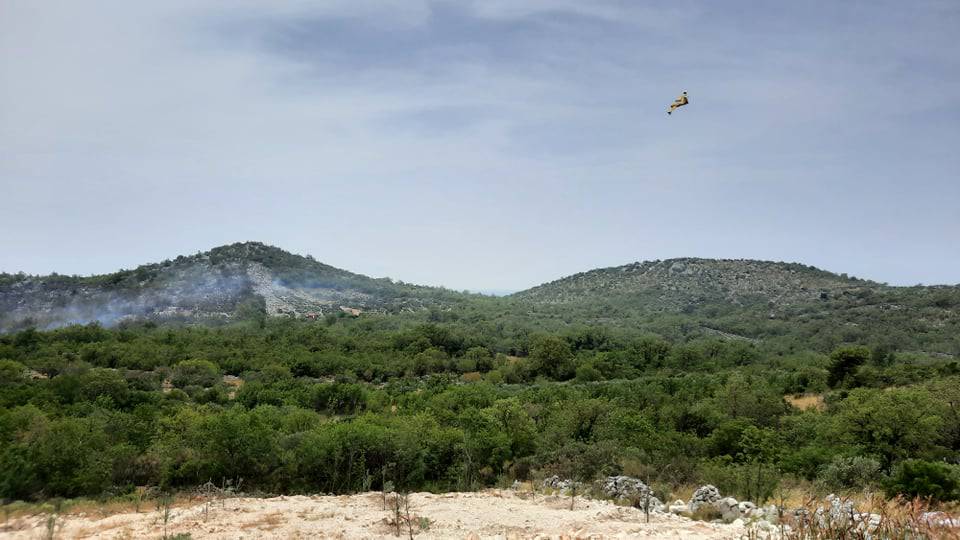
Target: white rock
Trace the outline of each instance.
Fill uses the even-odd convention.
[[[925,512],[920,516],[920,520],[930,524],[930,525],[942,527],[960,527],[960,519],[956,518],[951,518],[948,514],[941,512]]]
[[[669,506],[668,511],[672,514],[689,514],[689,508],[686,504],[682,504],[678,505],[674,504]]]
[[[739,504],[737,500],[732,497],[721,498],[716,504],[721,514],[723,519],[728,522],[732,521],[741,517],[741,513],[739,509]]]
[[[776,505],[772,504],[764,507],[764,519],[765,519],[773,523],[779,522],[780,510]]]

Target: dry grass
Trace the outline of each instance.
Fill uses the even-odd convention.
[[[692,513],[690,518],[699,521],[705,521],[709,522],[723,518],[721,512],[713,506],[709,505],[704,505],[697,509],[697,511]]]
[[[821,394],[812,394],[806,395],[802,394],[800,395],[789,395],[784,398],[790,405],[800,410],[807,410],[811,409],[819,411],[824,411],[826,407],[824,400],[824,396]]]
[[[930,513],[938,511],[927,502],[920,499],[908,500],[901,499],[889,500],[876,496],[866,504],[855,506],[852,512],[842,511],[832,514],[822,500],[811,498],[802,507],[803,511],[785,516],[785,523],[791,527],[783,536],[784,540],[866,540],[879,538],[896,539],[960,540],[960,528],[951,525],[950,520],[956,520],[955,515],[939,512],[932,519]],[[842,499],[840,504],[844,507],[853,501]]]
[[[120,539],[134,538],[134,532],[129,528],[125,528],[118,530],[110,524],[103,524],[94,526],[81,528],[77,531],[77,537],[83,538],[97,536],[97,535],[106,536],[112,534],[113,538]]]
[[[279,528],[284,522],[284,517],[283,513],[278,511],[267,514],[254,521],[242,524],[240,528],[244,530],[253,529],[269,531]]]
[[[461,376],[461,380],[465,382],[477,382],[482,381],[482,374],[479,372],[473,371],[475,372],[469,372],[465,373]]]
[[[297,518],[303,521],[315,521],[334,518],[336,514],[330,511],[326,512],[318,512],[309,510],[305,510],[296,514]]]
[[[225,375],[221,378],[223,383],[230,388],[228,391],[228,399],[235,399],[237,391],[243,386],[244,380],[238,377],[230,375]]]
[[[671,501],[666,501],[669,505],[673,500],[680,499],[686,502],[689,502],[693,494],[700,486],[698,485],[687,484],[687,485],[678,486],[671,490]]]
[[[137,503],[129,498],[125,497],[119,497],[105,501],[83,498],[63,500],[58,513],[63,517],[76,516],[94,516],[102,518],[119,514],[136,513]],[[4,513],[7,520],[14,520],[20,518],[37,516],[51,513],[54,509],[51,502],[30,503],[18,501],[4,506]],[[175,495],[173,500],[170,504],[171,508],[185,508],[194,505],[197,499],[195,495],[186,492]],[[156,498],[143,498],[139,504],[139,513],[145,514],[156,511]]]
[[[244,380],[239,377],[231,375],[222,375],[222,381],[225,385],[230,386],[235,388],[239,388],[243,386]]]

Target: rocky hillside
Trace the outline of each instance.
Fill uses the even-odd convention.
[[[722,260],[685,258],[637,263],[579,273],[511,296],[541,315],[589,323],[639,327],[670,335],[709,335],[765,339],[787,336],[800,341],[799,346],[827,348],[846,342],[864,342],[953,355],[960,354],[960,286],[931,286],[897,287],[832,273],[801,264],[748,260]]]
[[[204,322],[227,321],[260,313],[314,318],[341,312],[354,315],[369,310],[394,312],[417,309],[450,301],[459,295],[442,289],[415,286],[359,275],[263,244],[248,242],[215,248],[207,252],[101,276],[73,277],[59,275],[39,276],[0,274],[0,331],[8,331],[29,326],[44,328],[95,321],[108,325],[127,319]]]
[[[896,287],[835,274],[800,264],[744,260],[678,259],[637,263],[580,273],[503,298],[472,302],[471,296],[438,288],[416,286],[358,275],[273,247],[251,242],[219,247],[206,252],[100,276],[80,277],[0,274],[0,333],[34,326],[41,329],[95,321],[110,325],[126,320],[217,324],[266,315],[316,319],[331,314],[357,315],[364,312],[401,313],[443,306],[479,309],[490,317],[507,312],[512,323],[548,329],[581,324],[640,329],[676,338],[710,335],[764,340],[786,335],[806,348],[815,345],[826,350],[840,342],[865,342],[953,355],[960,354],[960,286]]]
[[[854,294],[864,290],[885,289],[883,285],[835,274],[800,264],[747,260],[681,258],[661,261],[639,262],[617,267],[599,269],[577,274],[517,293],[514,297],[544,303],[565,303],[609,297],[637,296],[645,298],[653,308],[673,309],[692,304],[719,302],[741,305],[767,304],[776,305],[790,305]]]

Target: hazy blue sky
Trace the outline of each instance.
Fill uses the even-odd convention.
[[[681,256],[788,260],[896,284],[960,283],[960,1],[660,2],[582,0],[196,1],[87,1],[1,0],[0,16],[0,271],[100,273],[244,240],[261,240],[357,272],[461,289],[519,289],[594,267]],[[690,92],[691,105],[668,117],[664,109],[681,90]]]

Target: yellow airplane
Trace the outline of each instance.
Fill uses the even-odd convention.
[[[689,102],[686,91],[684,91],[680,97],[679,97],[671,104],[667,113],[669,115],[675,110],[680,107],[687,105]]]

